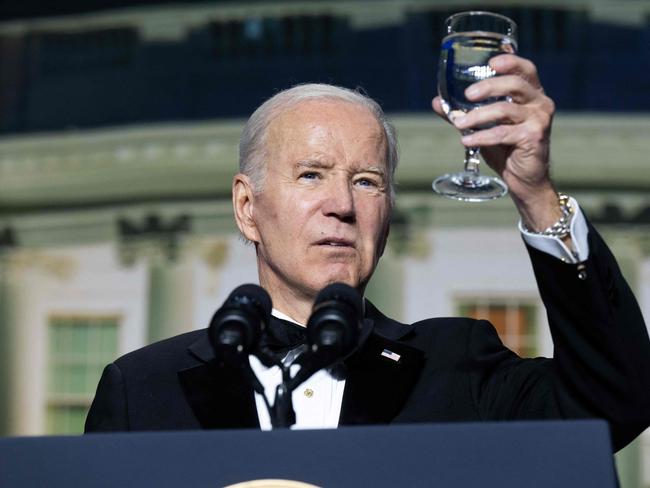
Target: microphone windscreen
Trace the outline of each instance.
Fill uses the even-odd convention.
[[[271,298],[266,290],[260,286],[255,284],[244,284],[236,288],[229,296],[226,302],[234,303],[249,302],[257,303],[262,309],[264,317],[270,316],[272,309],[272,302]]]
[[[359,293],[355,289],[348,285],[343,283],[332,283],[321,290],[317,296],[314,305],[315,308],[320,304],[329,301],[340,301],[344,302],[353,308],[356,317],[362,317],[362,299]]]

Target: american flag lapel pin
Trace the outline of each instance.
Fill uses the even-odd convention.
[[[388,349],[383,349],[381,356],[385,357],[392,360],[398,363],[401,357],[402,356]]]

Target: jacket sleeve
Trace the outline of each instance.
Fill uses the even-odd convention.
[[[470,354],[483,364],[479,369],[485,373],[473,379],[472,390],[480,415],[484,418],[603,418],[609,422],[614,448],[621,449],[650,425],[650,340],[640,309],[613,256],[594,228],[589,226],[589,260],[578,264],[568,264],[533,248],[528,248],[541,296],[546,308],[554,345],[554,356],[552,360],[540,358],[522,360],[502,346],[493,329],[486,322],[477,322],[469,340]]]
[[[87,416],[84,429],[85,433],[98,432],[106,432],[125,431],[130,430],[128,421],[127,410],[127,402],[122,373],[120,369],[115,363],[110,363],[104,370],[97,388],[96,394]]]

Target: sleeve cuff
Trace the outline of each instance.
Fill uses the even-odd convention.
[[[575,210],[570,226],[570,234],[575,251],[573,252],[558,238],[531,233],[524,230],[521,219],[519,220],[518,227],[525,242],[530,246],[568,263],[576,263],[585,261],[589,258],[588,237],[588,229],[585,217],[577,202],[574,198],[570,197],[570,204]]]

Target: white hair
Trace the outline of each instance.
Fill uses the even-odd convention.
[[[378,103],[360,91],[327,84],[312,84],[298,85],[280,92],[275,95],[258,107],[248,120],[243,130],[239,147],[239,164],[240,172],[250,177],[254,191],[260,191],[263,186],[266,169],[265,165],[266,157],[266,133],[271,122],[281,114],[301,102],[309,100],[330,100],[348,102],[366,108],[372,113],[383,128],[387,144],[386,162],[390,203],[394,203],[394,174],[399,159],[396,130],[388,120]]]

